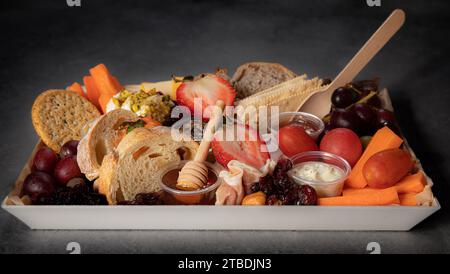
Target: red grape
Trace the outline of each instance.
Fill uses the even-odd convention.
[[[77,155],[77,147],[79,142],[75,140],[71,140],[71,141],[66,142],[61,148],[59,153],[61,158],[63,158],[67,156],[76,155]]]
[[[28,195],[33,203],[37,202],[41,198],[48,197],[54,193],[55,189],[55,182],[54,178],[50,175],[44,172],[36,171],[29,174],[25,179],[23,185],[23,191],[25,195]]]
[[[333,128],[348,128],[356,132],[359,132],[360,128],[361,122],[360,118],[352,110],[340,109],[335,109],[332,114],[331,117],[330,126]]]
[[[54,175],[58,182],[65,185],[70,179],[83,176],[82,175],[82,174],[77,163],[76,156],[68,156],[66,157],[61,159],[57,164],[54,171]]]
[[[390,111],[385,109],[379,109],[377,112],[377,121],[378,127],[382,127],[389,124],[395,124],[395,117],[393,113],[393,112]]]
[[[47,147],[44,147],[39,150],[36,154],[34,158],[33,164],[33,168],[38,171],[41,171],[46,172],[51,174],[53,171],[56,164],[58,160],[58,156],[57,155],[54,151]]]
[[[356,102],[359,98],[359,94],[357,92],[350,88],[344,87],[338,87],[333,93],[331,99],[333,105],[338,108],[345,108]]]
[[[382,104],[381,105],[381,101],[378,95],[375,95],[373,96],[366,101],[366,105],[367,104],[371,106],[376,108],[380,108]]]
[[[375,121],[377,117],[377,114],[373,108],[366,104],[357,104],[352,108],[355,113],[360,119],[361,123],[360,127],[360,132],[364,134],[371,135],[375,131],[374,127],[375,125]]]

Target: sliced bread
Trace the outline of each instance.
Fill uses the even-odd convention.
[[[113,152],[125,134],[121,128],[121,125],[126,122],[136,122],[139,118],[136,114],[130,111],[122,109],[116,109],[105,114],[95,120],[90,127],[87,133],[79,143],[78,148],[77,161],[81,171],[90,181],[98,177],[99,169],[105,156]]]
[[[63,90],[47,90],[39,95],[35,100],[32,107],[32,123],[38,135],[46,145],[56,152],[58,152],[63,144],[71,140],[80,140],[82,136],[82,130],[85,125],[96,118],[100,116],[100,114],[96,107],[85,98],[74,92]]]
[[[237,98],[242,99],[261,91],[294,78],[298,75],[280,64],[275,63],[257,62],[252,62],[244,64],[237,68],[237,69],[230,81],[237,93]]]
[[[138,128],[127,134],[119,144],[115,152],[105,157],[100,170],[100,176],[95,182],[95,186],[101,194],[106,195],[109,204],[116,204],[121,201],[134,199],[136,194],[153,192],[161,190],[158,174],[161,169],[168,164],[176,163],[182,160],[192,160],[198,148],[198,144],[193,141],[187,140],[187,138],[177,141],[172,138],[170,128],[164,127],[156,127],[151,129],[142,128]]]

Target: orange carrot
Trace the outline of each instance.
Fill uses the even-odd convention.
[[[405,177],[396,184],[394,186],[397,190],[399,194],[408,193],[418,193],[422,192],[426,184],[426,180],[424,174],[420,171],[415,174],[411,175]]]
[[[86,97],[86,95],[82,87],[78,82],[74,82],[72,85],[67,88],[67,90],[69,90],[75,92],[81,96]]]
[[[97,87],[100,92],[100,94],[104,94],[115,95],[118,91],[112,79],[112,77],[108,70],[104,64],[100,64],[90,69],[90,73],[94,80]]]
[[[100,94],[97,88],[93,78],[90,76],[84,76],[83,79],[84,84],[86,88],[86,96],[89,101],[96,106],[99,110],[101,109],[99,105],[98,101]]]
[[[364,194],[368,194],[373,193],[380,190],[380,189],[371,188],[367,187],[363,188],[345,188],[342,193],[343,196],[357,195]]]
[[[412,193],[407,193],[409,194],[403,194],[399,195],[400,205],[405,206],[417,206],[418,204],[416,198],[416,194]]]
[[[414,194],[422,192],[426,184],[426,180],[423,172],[420,171],[416,173],[405,177],[396,184],[393,187],[397,190],[398,194]],[[343,191],[343,196],[355,195],[372,193],[378,191],[379,189],[366,187],[364,188],[345,188]]]
[[[114,95],[106,94],[101,94],[99,98],[98,99],[98,104],[99,104],[101,109],[103,113],[106,113],[106,108],[108,103],[113,96]]]
[[[336,197],[322,198],[318,198],[318,205],[325,206],[378,206],[396,204],[400,203],[398,195],[396,190],[393,186],[389,188],[383,189],[375,191],[376,192],[362,194]]]
[[[146,124],[145,123],[145,128],[152,128],[156,126],[161,126],[161,123],[157,122],[159,121],[156,121],[150,117],[146,116],[148,117],[144,117],[140,119],[143,120]]]
[[[368,184],[362,173],[363,168],[368,159],[376,153],[385,150],[394,148],[398,148],[402,144],[403,140],[387,127],[386,126],[379,130],[378,130],[372,138],[369,144],[356,164],[353,168],[351,172],[349,177],[346,182],[346,186],[352,188],[363,188]]]
[[[112,76],[111,75],[111,79],[117,91],[119,92],[123,90],[124,90],[124,88],[120,83],[116,77]]]

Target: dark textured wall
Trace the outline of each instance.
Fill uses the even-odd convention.
[[[394,8],[400,7],[406,11],[407,19],[403,28],[362,72],[359,78],[381,77],[382,85],[390,90],[397,116],[405,135],[435,183],[434,191],[445,208],[408,233],[342,232],[336,233],[314,232],[160,232],[156,231],[138,232],[59,232],[31,231],[5,211],[0,211],[0,252],[65,252],[65,243],[75,240],[81,242],[84,252],[340,252],[364,252],[368,241],[380,241],[383,252],[450,252],[448,201],[450,173],[450,147],[448,143],[450,122],[449,59],[447,52],[450,45],[449,1],[381,1],[383,6],[368,8],[365,0],[337,1],[106,1],[82,0],[82,8],[68,8],[65,0],[41,1],[3,1],[0,5],[0,114],[1,141],[0,146],[0,195],[6,195],[37,139],[31,124],[30,109],[33,100],[41,91],[51,88],[63,88],[75,81],[80,81],[90,67],[100,62],[104,62],[123,83],[134,83],[167,79],[172,75],[194,74],[215,69],[218,65],[232,70],[244,62],[257,60],[279,62],[299,73],[306,73],[311,76],[334,77],[365,41]]]

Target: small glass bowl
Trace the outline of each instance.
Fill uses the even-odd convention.
[[[222,181],[218,174],[222,169],[215,164],[205,162],[209,172],[208,177],[209,178],[215,179],[215,182],[207,187],[198,190],[190,191],[180,190],[175,188],[177,178],[179,172],[188,161],[184,160],[178,163],[165,165],[159,173],[159,183],[164,192],[163,197],[165,204],[174,205],[213,205],[215,202],[215,193]],[[173,184],[173,187],[169,186]]]
[[[279,123],[279,128],[280,128],[289,124],[298,124],[304,128],[307,134],[315,140],[318,138],[323,131],[325,127],[324,121],[318,117],[312,114],[304,112],[283,112],[278,115]]]
[[[320,151],[309,151],[302,153],[298,154],[290,158],[293,164],[293,169],[297,165],[307,162],[318,162],[333,165],[341,169],[343,173],[342,177],[336,180],[328,182],[311,181],[294,175],[293,172],[288,172],[291,179],[295,182],[301,185],[309,185],[315,189],[318,197],[330,197],[341,196],[344,184],[350,173],[351,167],[347,161],[343,158],[337,155],[331,153]]]

